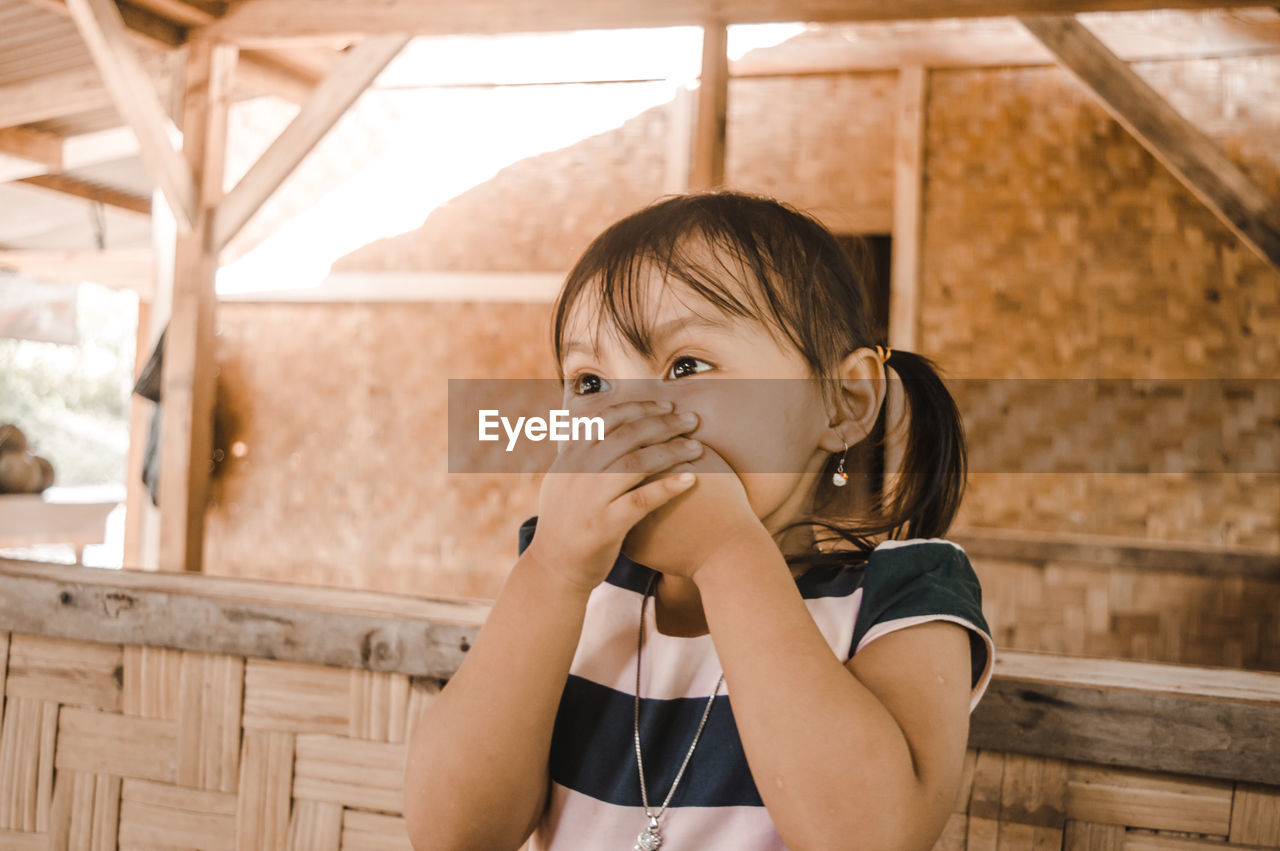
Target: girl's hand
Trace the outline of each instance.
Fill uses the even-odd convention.
[[[586,594],[602,582],[614,565],[626,533],[647,514],[690,487],[675,475],[653,480],[652,475],[697,457],[702,445],[678,437],[696,427],[696,414],[674,414],[670,402],[633,401],[620,403],[591,414],[604,417],[604,439],[597,441],[572,441],[561,444],[557,458],[545,475],[540,489],[538,518],[534,539],[525,551],[572,587]]]
[[[623,542],[623,551],[631,559],[666,574],[691,579],[717,549],[747,532],[764,529],[750,504],[741,480],[722,456],[705,444],[700,458],[678,465],[653,477],[659,482],[688,470],[696,472],[698,478],[692,488],[676,496],[649,514],[630,531]]]

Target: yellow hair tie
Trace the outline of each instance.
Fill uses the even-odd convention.
[[[887,364],[892,352],[892,348],[883,347],[877,344],[875,347],[878,356],[881,360],[883,364]]]

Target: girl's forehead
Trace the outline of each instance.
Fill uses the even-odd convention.
[[[639,329],[651,332],[680,320],[696,318],[728,327],[737,325],[745,321],[742,317],[732,315],[697,293],[680,281],[664,281],[655,275],[646,275],[646,294],[633,311],[628,311]],[[563,336],[566,355],[573,349],[584,345],[592,350],[598,350],[604,337],[623,347],[630,347],[611,314],[604,308],[598,290],[583,293],[567,315]]]

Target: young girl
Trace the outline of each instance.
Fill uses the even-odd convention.
[[[965,478],[965,447],[959,412],[928,358],[873,344],[864,283],[835,239],[814,220],[774,200],[723,191],[674,197],[625,218],[597,238],[572,270],[554,308],[553,344],[569,409],[605,418],[604,440],[563,444],[541,487],[538,513],[518,528],[518,558],[468,656],[415,729],[407,760],[405,816],[415,849],[520,849],[628,849],[686,851],[793,849],[930,849],[943,830],[960,788],[970,713],[985,692],[995,658],[978,580],[962,548],[942,538],[958,509]],[[871,438],[885,408],[887,367],[897,371],[910,413],[902,470],[891,491],[869,505],[855,505],[847,450]]]

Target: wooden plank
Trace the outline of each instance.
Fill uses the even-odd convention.
[[[216,302],[213,285],[218,263],[212,239],[215,207],[221,199],[225,157],[227,118],[236,59],[235,48],[198,41],[189,45],[184,70],[182,117],[184,167],[193,175],[192,227],[177,234],[162,384],[164,411],[161,433],[159,566],[200,573],[203,562],[203,536],[212,443],[212,425],[215,387],[214,338]]]
[[[113,107],[112,97],[103,85],[101,76],[95,68],[85,68],[50,74],[19,82],[0,86],[0,128],[48,120]]]
[[[1204,780],[1194,777],[1177,777],[1145,772],[1074,763],[1069,767],[1066,785],[1066,807],[1069,817],[1085,821],[1152,829],[1226,835],[1231,821],[1232,786],[1230,782]]]
[[[407,675],[353,669],[350,674],[349,737],[386,742],[402,742],[406,740],[410,694],[409,679]]]
[[[409,40],[407,36],[394,35],[371,38],[351,49],[338,66],[317,88],[297,116],[218,205],[212,244],[220,251],[226,245],[332,127]]]
[[[918,66],[933,69],[1056,65],[1054,55],[1014,19],[994,18],[962,21],[907,21],[859,23],[821,38],[806,35],[763,50],[752,51],[730,63],[730,77],[767,77],[824,74],[860,73]],[[1271,55],[1280,51],[1280,16],[1274,8],[1191,11],[1164,10],[1091,16],[1086,25],[1116,54],[1127,62]]]
[[[1073,819],[1068,819],[1065,827],[1062,851],[1125,851],[1125,840],[1126,832],[1124,826],[1094,823]]]
[[[39,494],[0,494],[0,546],[24,546],[36,543],[101,543],[105,537],[105,526],[108,515],[119,503],[49,503]],[[7,253],[0,252],[0,268],[14,268],[6,265]],[[31,267],[15,263],[19,270]]]
[[[90,706],[117,712],[121,703],[122,681],[122,654],[120,645],[77,641],[14,632],[11,642],[6,696],[48,701],[56,703]]]
[[[190,228],[194,218],[195,188],[190,168],[183,161],[170,140],[168,119],[155,86],[127,41],[126,27],[118,9],[111,0],[68,0],[67,6],[117,110],[137,135],[143,160],[151,176],[164,193],[181,228]]]
[[[1135,666],[1143,664],[1006,651],[997,657],[990,688],[971,716],[969,746],[1116,766],[1274,784],[1280,783],[1280,740],[1269,732],[1280,728],[1280,674],[1226,670],[1179,665],[1155,665],[1142,678]],[[1056,665],[1094,670],[1092,679],[1059,681],[1052,672]],[[1198,678],[1230,680],[1202,689],[1183,685]],[[1156,730],[1162,746],[1152,745]]]
[[[918,339],[921,234],[923,191],[925,108],[927,92],[927,72],[922,66],[904,67],[899,73],[894,152],[894,186],[889,333],[889,346],[915,351]]]
[[[294,804],[291,816],[287,845],[288,851],[339,851],[341,840],[343,812],[343,805],[303,799],[298,799]]]
[[[114,249],[105,251],[0,251],[0,269],[7,270],[38,280],[76,283],[90,279],[105,286],[135,291],[143,301],[151,299],[154,288],[154,261],[150,250]],[[28,498],[25,506],[20,506],[16,498],[33,496],[45,505],[38,495],[2,495],[0,499],[9,502],[2,517],[8,520],[7,513],[21,511],[33,520],[42,515],[47,516],[40,524],[56,523],[63,529],[70,522],[75,522],[77,534],[103,535],[106,516],[115,504],[96,504],[85,510],[56,508],[60,517],[54,518]],[[31,525],[10,530],[15,535],[32,531]],[[10,529],[10,522],[3,522],[3,528]]]
[[[1168,103],[1075,18],[1056,16],[1027,16],[1019,21],[1056,56],[1061,64],[1098,98],[1103,107],[1222,221],[1232,231],[1275,270],[1280,271],[1280,207],[1220,150],[1218,146]]]
[[[116,3],[133,44],[153,54],[157,51],[167,52],[187,42],[189,27],[211,23],[225,11],[225,4],[216,0],[140,0],[136,3],[120,2]],[[239,80],[257,93],[275,95],[296,103],[303,103],[320,79],[318,75],[308,72],[273,52],[255,50],[242,53]],[[27,0],[63,17],[70,17],[65,0]]]
[[[38,163],[51,170],[57,171],[62,169],[63,139],[55,134],[21,127],[0,128],[0,153]]]
[[[0,829],[33,832],[45,832],[49,829],[53,771],[55,764],[55,735],[61,736],[58,730],[58,703],[10,696],[6,701],[3,729],[0,733]]]
[[[222,792],[235,792],[239,770],[241,712],[245,663],[243,657],[193,652],[183,653],[179,676],[177,725],[177,783],[184,786]]]
[[[901,68],[899,73],[894,148],[894,185],[888,340],[889,346],[911,351],[917,349],[919,312],[920,266],[923,208],[925,106],[928,82],[927,71],[919,66]],[[885,401],[887,429],[884,461],[886,475],[885,490],[890,493],[900,487],[899,479],[906,451],[906,428],[907,406],[900,381],[889,381],[893,376],[891,368],[885,371],[886,385]]]
[[[401,744],[369,742],[322,734],[299,734],[296,738],[293,797],[402,815],[404,796],[403,782],[406,746]]]
[[[0,621],[16,631],[71,638],[191,650],[446,678],[456,671],[492,604],[487,600],[440,601],[366,592],[328,589],[133,570],[106,571],[58,565],[0,560]],[[336,686],[344,700],[350,695],[345,677]]]
[[[311,40],[393,33],[428,35],[471,33],[532,32],[631,27],[698,26],[713,18],[728,23],[875,21],[1105,11],[1220,8],[1219,0],[967,0],[961,4],[950,0],[907,0],[893,4],[872,0],[653,0],[644,4],[628,0],[565,0],[552,4],[531,0],[472,0],[466,3],[433,4],[428,15],[417,0],[387,0],[374,4],[344,4],[323,0],[244,0],[233,5],[225,16],[204,28],[207,34],[233,42],[244,40],[259,44],[290,39]],[[1231,5],[1243,7],[1271,6],[1275,0],[1244,0]]]
[[[24,178],[19,181],[24,184],[95,202],[147,216],[151,214],[151,198],[138,196],[114,188],[86,182],[61,174],[47,174]]]
[[[237,851],[273,851],[286,846],[289,829],[294,749],[294,737],[291,733],[245,730],[237,799],[236,840]]]
[[[120,847],[198,848],[210,851],[235,851],[235,830],[236,796],[232,794],[191,789],[134,779],[126,779],[122,785],[119,830]]]
[[[404,818],[400,817],[351,809],[346,809],[343,814],[342,851],[413,851]]]
[[[356,271],[333,271],[316,287],[225,294],[219,296],[219,302],[285,302],[289,303],[478,301],[495,302],[551,303],[564,283],[566,273],[546,272]],[[687,162],[689,148],[684,148],[683,159]]]
[[[149,488],[142,478],[151,419],[155,403],[131,392],[129,396],[129,432],[126,468],[126,503],[122,555],[122,565],[139,568],[143,563],[142,559],[145,518],[144,514],[152,509]],[[138,300],[133,377],[135,385],[146,365],[151,349],[150,331],[152,304],[149,299],[140,296]],[[157,238],[156,229],[153,228],[152,239]],[[128,674],[128,666],[126,662],[126,683]]]
[[[1087,564],[1143,571],[1187,573],[1204,576],[1238,576],[1269,581],[1280,581],[1280,560],[1269,550],[1200,546],[1141,538],[1067,533],[1036,533],[1002,529],[969,527],[955,529],[949,538],[962,546],[975,559],[1023,561],[1041,564],[1056,562]]]
[[[1242,782],[1235,785],[1230,821],[1228,840],[1232,843],[1248,843],[1270,847],[1280,847],[1280,788]]]
[[[63,706],[58,715],[58,730],[55,768],[173,783],[176,775],[176,723],[171,721],[134,717],[69,706]]]
[[[346,735],[351,725],[351,701],[350,682],[353,672],[341,668],[316,665],[306,665],[252,658],[246,662],[243,724],[246,730],[310,733],[326,733]]]
[[[721,188],[724,183],[726,140],[728,80],[727,27],[723,22],[713,21],[703,25],[702,58],[700,81],[697,93],[697,111],[694,125],[693,144],[689,173],[689,188],[695,191]]]

